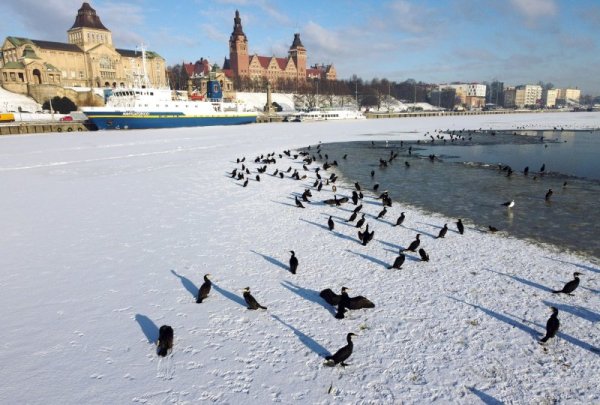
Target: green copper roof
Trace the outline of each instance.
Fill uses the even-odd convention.
[[[5,69],[24,69],[24,67],[23,63],[19,62],[12,62],[12,61],[7,63],[2,67]]]
[[[31,44],[32,46],[33,42],[30,39],[26,38],[10,36],[6,38],[17,47],[19,46],[27,44]]]

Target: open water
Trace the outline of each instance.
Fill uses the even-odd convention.
[[[427,211],[440,213],[451,218],[462,218],[467,228],[486,231],[490,224],[508,235],[554,245],[558,250],[571,250],[600,258],[600,131],[519,131],[521,132],[456,133],[452,142],[448,133],[427,134],[420,142],[394,142],[390,141],[335,143],[321,145],[321,156],[327,153],[330,163],[335,159],[338,164],[336,171],[349,185],[357,181],[365,188],[371,189],[376,182],[380,184],[379,192],[386,189],[394,201],[415,206]],[[399,155],[385,169],[380,166],[380,159],[388,160],[392,152]],[[509,210],[500,204],[515,199],[515,207]],[[554,190],[550,200],[546,202],[545,194],[550,189]],[[529,166],[529,175],[523,173],[525,166]],[[509,177],[507,166],[514,170]],[[314,146],[309,152],[316,156]],[[373,179],[370,174],[373,169],[375,173]],[[435,155],[433,162],[429,155]]]

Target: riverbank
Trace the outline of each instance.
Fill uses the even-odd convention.
[[[0,400],[7,403],[180,402],[262,403],[453,402],[593,403],[600,400],[596,379],[600,369],[600,339],[597,334],[600,306],[597,260],[556,252],[513,238],[482,232],[467,223],[464,236],[455,232],[454,219],[407,209],[395,202],[382,221],[375,219],[382,206],[367,192],[362,206],[375,239],[365,247],[358,242],[357,229],[345,222],[354,206],[330,207],[321,202],[334,196],[331,186],[315,191],[305,209],[296,208],[293,197],[315,184],[314,164],[305,172],[301,160],[279,156],[283,151],[326,142],[415,140],[436,129],[600,127],[600,114],[576,113],[374,120],[147,131],[90,132],[78,134],[10,136],[0,138],[0,186],[5,192],[0,204],[3,220],[0,262],[3,292],[0,303],[7,311],[4,322]],[[351,312],[341,321],[318,296],[320,289],[350,287],[350,296],[363,295],[375,302],[376,308]],[[323,367],[323,356],[344,346],[347,332],[358,333],[347,368]],[[386,269],[419,232],[432,261],[426,264],[410,252],[401,270]],[[157,359],[154,343],[162,323],[174,327],[175,341],[172,357]],[[537,344],[549,315],[548,305],[559,308],[560,334],[544,347]],[[204,304],[195,304],[195,293],[205,273],[213,274],[213,289]],[[571,278],[574,271],[583,273],[574,297],[551,294]],[[266,311],[246,311],[240,292],[247,285]],[[276,159],[256,181],[255,157],[273,152]],[[246,187],[230,175],[242,157],[251,174]],[[301,263],[295,276],[287,270],[290,249],[295,251]],[[404,210],[408,217],[401,228],[389,225]],[[352,184],[338,184],[337,195],[349,195]],[[451,227],[443,240],[434,237],[445,222]],[[326,228],[330,215],[336,224],[333,233]],[[291,180],[294,168],[307,179]],[[284,179],[272,175],[276,169],[285,173]]]

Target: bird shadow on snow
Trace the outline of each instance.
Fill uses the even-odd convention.
[[[212,284],[212,288],[226,298],[245,307],[247,307],[245,300],[241,297],[229,291],[224,289],[219,286],[213,281]]]
[[[508,277],[523,284],[527,285],[531,287],[537,288],[545,292],[553,293],[551,292],[554,291],[550,288],[545,286],[531,281],[517,276],[504,273],[489,269],[484,268],[483,270],[504,276]]]
[[[336,225],[343,225],[349,227],[356,227],[352,223],[347,221],[346,218],[345,218],[338,216],[325,213],[321,213],[322,216],[326,218],[332,217],[332,219],[336,219],[340,222],[336,222]]]
[[[403,246],[395,244],[381,240],[376,240],[380,243],[386,246],[393,248],[394,250],[393,252],[403,249]]]
[[[352,251],[353,250],[347,249],[345,250],[348,252],[354,254],[361,257],[374,263],[382,266],[387,269],[390,265],[389,263],[383,261],[368,255]]]
[[[587,320],[593,323],[600,321],[600,314],[583,307],[570,305],[547,301],[543,301],[544,304],[555,307],[561,311],[569,313]]]
[[[385,220],[381,218],[377,218],[377,216],[373,216],[375,221],[377,221],[381,223],[391,225],[389,226],[393,226],[396,224],[387,220]]]
[[[595,268],[590,266],[580,264],[567,261],[544,256],[544,258],[558,262],[575,266],[584,270],[587,270],[596,273],[600,273],[600,269]]]
[[[282,286],[294,293],[307,300],[315,303],[320,305],[329,311],[333,315],[337,314],[334,307],[325,302],[320,296],[318,291],[306,288],[301,287],[295,284],[285,280],[281,282]]]
[[[290,204],[283,202],[279,201],[271,200],[271,202],[274,202],[279,204],[288,206],[292,207],[297,208],[295,204]]]
[[[198,287],[196,287],[194,283],[186,277],[178,274],[175,270],[171,270],[172,274],[179,278],[182,284],[189,293],[195,298],[196,298],[198,291]]]
[[[264,259],[270,263],[282,268],[283,269],[287,271],[289,271],[289,266],[288,266],[282,262],[270,256],[265,255],[261,253],[260,253],[253,250],[250,251],[260,256]]]
[[[437,239],[437,235],[436,235],[414,228],[407,227],[405,228],[416,232],[419,234],[428,236],[434,239]]]
[[[471,304],[450,296],[445,297],[472,307],[478,309],[488,315],[530,334],[539,340],[543,334],[528,326],[516,320],[523,318],[509,313],[505,315],[477,305]],[[563,339],[568,342],[583,349],[587,350],[597,355],[600,355],[600,348],[591,345],[559,330],[556,336]],[[531,324],[545,331],[545,326],[531,321],[523,320],[523,321]]]
[[[595,347],[590,344],[572,336],[565,333],[559,330],[556,335],[557,337],[561,338],[570,343],[581,348],[589,351],[597,355],[600,355],[600,347]],[[531,321],[523,320],[524,321],[540,328],[544,328],[545,330],[545,325],[539,324]],[[510,314],[506,314],[514,318],[518,318],[516,315]]]
[[[475,395],[486,405],[502,405],[505,403],[501,401],[500,401],[493,397],[479,390],[474,387],[468,387],[469,391],[473,393]]]
[[[361,242],[354,238],[336,231],[332,231],[333,234],[338,237],[344,239],[356,242],[357,243],[361,243]],[[302,221],[321,228],[329,232],[329,230],[328,226],[311,221],[301,218],[299,219]]]
[[[472,307],[479,310],[492,317],[509,325],[517,328],[537,338],[541,337],[542,333],[526,325],[507,316],[478,305],[468,303],[468,302],[449,296],[445,296],[448,298],[457,302],[459,302]]]
[[[291,325],[282,320],[276,315],[271,315],[271,317],[278,321],[293,331],[293,332],[304,345],[311,350],[321,357],[325,357],[330,355],[329,351],[320,344],[310,337],[302,332]]]
[[[139,325],[145,335],[148,342],[153,344],[157,342],[159,335],[159,329],[155,323],[150,319],[146,316],[141,314],[136,314],[135,319]]]
[[[423,222],[416,222],[425,225],[430,226],[434,228],[441,229],[443,228],[443,224],[442,226]],[[458,230],[454,229],[452,229],[449,225],[448,230],[449,232],[453,232],[459,234]]]

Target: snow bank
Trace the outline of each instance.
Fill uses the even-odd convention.
[[[0,262],[3,317],[0,403],[198,403],[202,401],[233,404],[288,403],[586,403],[598,403],[600,291],[598,258],[586,258],[537,246],[499,234],[489,234],[467,223],[464,236],[454,232],[453,219],[427,214],[395,203],[383,220],[374,220],[381,206],[368,192],[362,204],[375,239],[366,247],[357,242],[357,229],[345,222],[354,206],[330,207],[319,202],[334,196],[329,186],[317,192],[305,209],[296,208],[293,197],[314,183],[314,171],[305,172],[299,159],[278,158],[282,150],[330,141],[413,139],[435,129],[542,127],[600,127],[600,113],[551,114],[451,117],[253,125],[244,126],[0,137],[0,176],[2,225]],[[376,304],[375,309],[352,311],[341,321],[318,296],[320,289],[350,287],[350,295],[364,295]],[[402,270],[387,270],[400,248],[406,246],[421,232],[423,246],[431,256],[430,263],[422,263],[410,252]],[[347,332],[359,333],[347,368],[323,366],[323,356],[344,346]],[[163,323],[175,328],[173,356],[158,359],[154,344]],[[552,305],[559,309],[560,333],[544,347],[538,344]],[[583,273],[581,285],[571,297],[549,293],[571,279],[574,271]],[[195,294],[205,273],[213,274],[214,286],[204,304],[195,304]],[[276,151],[276,160],[256,182],[255,156]],[[242,156],[251,173],[247,188],[229,176]],[[241,296],[246,285],[267,311],[247,311]],[[308,176],[305,180],[280,179],[269,174],[291,167]],[[300,262],[297,276],[286,270],[290,250],[295,250]],[[445,239],[433,239],[444,222],[452,227]],[[408,216],[402,228],[389,225],[404,210]],[[337,195],[350,195],[351,186],[338,183]],[[330,215],[336,223],[332,233],[325,226]]]
[[[0,112],[18,112],[20,106],[22,111],[33,112],[41,111],[41,105],[31,98],[26,96],[8,91],[0,87]]]

